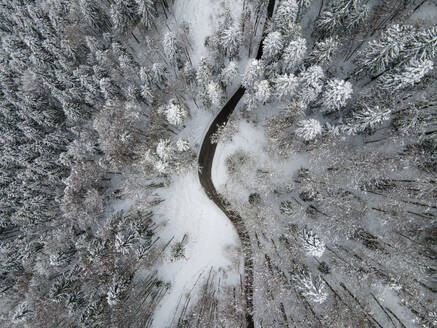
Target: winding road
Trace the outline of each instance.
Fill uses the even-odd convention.
[[[229,209],[229,203],[218,194],[211,178],[211,170],[217,144],[211,142],[211,137],[217,130],[220,125],[228,121],[229,117],[232,113],[245,92],[245,88],[241,85],[224,106],[211,124],[204,138],[198,158],[198,163],[201,170],[199,170],[199,180],[206,194],[224,213],[229,219],[235,227],[241,241],[244,258],[244,289],[246,301],[246,328],[254,328],[253,311],[253,258],[250,237],[245,225],[244,221],[238,213]],[[269,0],[267,11],[267,18],[270,19],[273,14],[275,4],[275,0]],[[260,41],[256,59],[260,59],[263,53],[262,44],[264,37]]]

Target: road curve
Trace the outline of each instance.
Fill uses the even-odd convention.
[[[217,144],[211,142],[211,137],[217,130],[220,125],[228,121],[229,117],[232,113],[245,92],[245,88],[241,85],[224,106],[211,124],[204,138],[198,158],[199,170],[199,180],[206,194],[224,213],[230,220],[236,229],[242,244],[242,248],[244,256],[244,289],[246,301],[246,328],[254,328],[253,311],[253,257],[250,237],[245,225],[244,221],[238,213],[229,209],[229,203],[218,194],[211,178],[211,170]],[[275,4],[275,0],[269,0],[267,11],[267,18],[270,19],[273,14]],[[259,45],[256,59],[260,59],[263,53],[262,44],[264,36]]]

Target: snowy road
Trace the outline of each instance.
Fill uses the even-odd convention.
[[[244,284],[246,301],[246,323],[248,328],[254,328],[253,313],[253,259],[250,238],[249,234],[245,226],[244,221],[236,212],[228,209],[228,203],[219,196],[212,181],[211,170],[217,145],[210,141],[211,136],[217,131],[218,127],[227,121],[241,99],[245,92],[245,88],[241,86],[227,102],[211,124],[204,138],[199,155],[198,162],[201,169],[199,172],[199,179],[202,186],[208,196],[226,215],[234,225],[240,238],[244,255],[244,270],[245,280]],[[275,0],[270,0],[268,5],[267,12],[268,18],[272,17],[275,4]],[[263,38],[260,43],[256,59],[260,59],[263,53],[262,46]]]

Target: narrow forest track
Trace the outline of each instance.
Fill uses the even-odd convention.
[[[238,89],[223,107],[211,124],[203,140],[200,152],[198,157],[199,171],[199,180],[206,194],[223,212],[229,219],[235,227],[241,242],[244,256],[244,290],[246,301],[246,328],[254,328],[253,312],[254,308],[253,303],[253,256],[249,232],[246,227],[244,221],[238,213],[231,210],[228,202],[219,195],[212,181],[211,175],[211,171],[217,144],[211,142],[211,137],[217,130],[220,125],[227,122],[230,116],[245,93],[245,88],[241,85]],[[267,17],[266,21],[272,17],[275,5],[275,0],[269,0],[267,11]],[[263,52],[262,45],[264,38],[264,31],[263,36],[260,42],[257,54],[256,59],[261,59]]]

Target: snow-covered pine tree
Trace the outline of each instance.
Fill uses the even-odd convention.
[[[211,143],[216,144],[219,142],[226,143],[231,141],[234,136],[238,131],[238,125],[236,121],[232,119],[231,119],[218,127],[216,132],[212,135],[210,139]]]
[[[323,35],[327,35],[329,36],[335,33],[344,30],[351,30],[357,27],[365,20],[368,15],[368,8],[362,0],[334,0],[328,4],[327,9],[324,10],[316,22],[316,29]]]
[[[283,39],[281,33],[277,31],[273,31],[275,32],[271,32],[264,38],[263,45],[263,58],[269,61],[275,61],[281,52],[284,46]]]
[[[306,251],[309,256],[320,257],[322,256],[326,248],[324,243],[317,235],[313,230],[309,229],[305,226],[302,230],[300,234],[300,236],[302,239],[303,243],[303,247]]]
[[[338,110],[346,105],[347,100],[351,98],[353,91],[351,83],[343,80],[336,79],[332,79],[327,82],[325,91],[324,92],[322,102],[325,110],[331,111],[332,110]]]
[[[316,303],[320,303],[320,304],[325,302],[328,296],[328,294],[325,289],[325,284],[320,276],[313,277],[311,273],[307,271],[302,271],[293,275],[292,279],[296,284],[297,288],[301,291],[303,296],[308,297],[309,300]]]
[[[163,47],[164,53],[168,59],[169,59],[172,64],[179,68],[179,64],[181,53],[181,47],[179,43],[175,34],[175,33],[171,32],[167,32],[164,36],[162,43]]]
[[[369,42],[367,48],[361,51],[358,57],[358,63],[362,68],[367,70],[374,74],[380,73],[394,65],[401,60],[401,53],[405,50],[407,45],[414,36],[414,27],[407,25],[403,26],[396,24],[389,27],[382,33],[378,39]]]
[[[285,73],[293,73],[302,63],[305,57],[305,54],[307,50],[306,40],[301,37],[297,37],[296,39],[289,42],[283,53],[282,58],[282,71]]]
[[[141,96],[144,102],[149,105],[153,103],[154,96],[152,90],[147,82],[141,88]]]
[[[276,76],[273,80],[274,92],[277,97],[281,100],[288,100],[294,95],[298,85],[298,80],[296,76],[292,74],[284,74],[282,75]]]
[[[262,104],[264,104],[269,101],[270,98],[272,93],[271,90],[269,83],[267,80],[260,80],[262,81],[257,81],[254,86],[255,96],[256,101]]]
[[[295,24],[299,8],[299,7],[295,0],[282,0],[279,4],[273,18],[274,26],[274,30],[281,32],[286,38],[290,37],[291,32],[294,30],[294,24]]]
[[[186,61],[183,68],[182,73],[182,75],[187,85],[191,86],[195,84],[196,78],[196,70],[191,63],[192,62]]]
[[[322,92],[324,80],[324,73],[322,67],[315,65],[310,67],[299,75],[299,90],[298,94],[300,102],[304,104],[308,104],[317,99],[318,95]]]
[[[340,128],[340,130],[350,135],[353,135],[364,131],[367,129],[372,129],[390,119],[392,110],[388,109],[381,109],[378,105],[373,109],[367,106],[362,109],[357,111],[352,114],[352,118],[346,121]]]
[[[214,106],[218,106],[221,104],[222,98],[222,92],[221,88],[219,84],[213,81],[210,81],[207,87],[207,92],[209,100],[210,103]]]
[[[322,126],[318,120],[314,119],[304,119],[306,120],[301,120],[297,123],[297,127],[295,131],[295,132],[297,136],[305,141],[310,141],[316,138],[317,136],[322,134]]]
[[[150,84],[154,84],[156,86],[160,86],[166,82],[167,80],[167,68],[164,64],[160,63],[154,63],[151,68],[150,80]]]
[[[316,43],[308,59],[311,64],[316,65],[323,65],[329,63],[332,57],[337,50],[340,45],[340,43],[337,37],[329,37],[325,39]]]
[[[437,57],[437,26],[433,26],[425,30],[420,31],[414,34],[407,46],[406,53],[411,56],[418,60],[432,60]]]
[[[170,161],[174,156],[174,148],[172,144],[170,139],[160,139],[156,147],[156,153],[160,159],[166,162]]]
[[[233,24],[225,29],[221,34],[221,38],[220,39],[221,45],[229,57],[229,58],[233,58],[237,56],[239,52],[240,47],[242,40],[242,34],[239,25]]]
[[[187,110],[174,100],[170,100],[168,105],[165,108],[164,113],[167,120],[170,124],[177,126],[181,126],[184,120],[188,115],[188,114]]]
[[[131,277],[130,277],[126,275],[115,274],[113,277],[112,282],[108,290],[107,295],[107,301],[110,306],[113,306],[117,304],[121,301],[131,282]]]
[[[176,148],[179,152],[183,152],[189,150],[190,148],[188,140],[184,138],[179,138],[176,143]]]
[[[79,6],[81,17],[92,30],[95,34],[99,34],[110,31],[111,27],[110,17],[105,13],[101,7],[99,2],[95,0],[79,0]]]
[[[156,0],[135,0],[137,4],[137,12],[140,18],[140,21],[146,29],[150,29],[153,25],[154,23],[154,19],[157,15],[156,8]]]
[[[252,89],[254,86],[255,82],[260,81],[264,76],[265,67],[263,62],[259,60],[253,59],[252,60],[248,62],[242,81],[242,85],[248,89]]]
[[[235,79],[238,73],[238,66],[236,62],[234,61],[230,61],[228,65],[224,68],[223,69],[220,75],[220,81],[224,87],[226,87],[232,84],[232,83]]]
[[[110,14],[114,32],[118,34],[124,35],[128,33],[133,27],[138,18],[137,11],[137,5],[135,0],[127,0],[119,1],[121,0],[116,0],[112,2],[110,9]]]
[[[198,86],[202,89],[205,90],[212,79],[212,77],[211,66],[206,57],[201,57],[198,69],[196,73],[196,78]]]
[[[99,83],[101,92],[102,92],[105,97],[105,99],[119,99],[122,97],[120,89],[110,78],[106,77],[101,79],[100,79]]]
[[[139,76],[142,82],[145,82],[149,83],[151,79],[150,68],[151,67],[141,66],[139,70]]]
[[[28,320],[30,320],[33,312],[27,302],[21,302],[15,307],[14,311],[11,315],[11,321],[16,324],[22,324]]]
[[[380,87],[386,89],[395,90],[402,89],[415,84],[421,81],[423,77],[429,73],[433,70],[433,61],[426,59],[416,59],[414,56],[410,61],[401,67],[395,69],[383,75],[378,79],[378,83]]]

